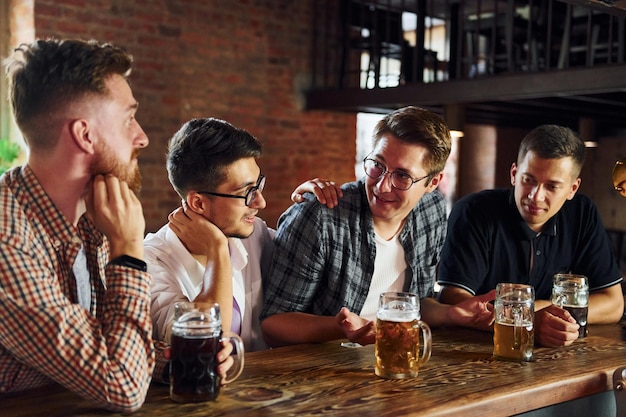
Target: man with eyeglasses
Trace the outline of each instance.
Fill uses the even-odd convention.
[[[149,233],[144,240],[145,256],[149,271],[153,277],[151,311],[154,327],[153,335],[155,339],[169,342],[175,303],[180,301],[215,302],[220,304],[223,328],[241,335],[247,351],[265,348],[256,319],[258,312],[252,310],[262,300],[260,271],[264,260],[272,255],[272,232],[256,214],[267,205],[262,194],[266,182],[256,161],[261,154],[261,144],[247,132],[221,120],[210,118],[188,120],[173,136],[168,143],[167,169],[170,182],[182,200],[182,205],[168,216],[169,222],[155,233]]]
[[[489,326],[494,318],[489,301],[495,297],[493,293],[473,298],[455,306],[440,304],[433,298],[436,268],[446,232],[446,211],[444,199],[436,189],[442,178],[442,172],[451,149],[450,133],[442,118],[429,111],[415,107],[406,107],[390,113],[377,124],[374,133],[373,150],[364,161],[365,178],[342,186],[343,196],[332,210],[311,200],[291,206],[279,219],[271,272],[265,288],[265,303],[261,316],[264,338],[270,346],[320,342],[344,338],[363,344],[374,343],[374,321],[380,293],[388,291],[408,291],[418,294],[421,300],[422,319],[432,326],[445,325]]]
[[[221,306],[222,327],[241,335],[247,352],[267,348],[262,337],[258,318],[262,301],[262,275],[268,271],[273,249],[273,231],[256,215],[267,205],[262,193],[267,182],[256,161],[261,155],[261,144],[249,133],[224,121],[212,118],[188,120],[170,140],[167,158],[167,169],[170,182],[182,200],[182,205],[169,215],[169,222],[158,231],[147,235],[144,241],[145,253],[148,270],[153,277],[151,314],[153,319],[155,339],[169,341],[174,304],[179,301],[216,302]],[[300,185],[299,190],[321,192],[315,183],[309,182]]]

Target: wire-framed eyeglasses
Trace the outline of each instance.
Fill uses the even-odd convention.
[[[200,194],[205,194],[215,196],[229,198],[235,198],[244,199],[245,206],[250,206],[255,200],[259,192],[262,192],[265,186],[266,182],[266,178],[264,175],[260,175],[255,186],[251,187],[246,193],[245,195],[236,195],[205,191],[196,191]]]
[[[412,185],[429,177],[430,173],[420,178],[414,179],[408,174],[406,172],[398,171],[388,171],[386,166],[374,159],[366,157],[363,161],[365,174],[372,179],[379,179],[388,173],[391,178],[391,183],[393,187],[399,190],[408,190]]]

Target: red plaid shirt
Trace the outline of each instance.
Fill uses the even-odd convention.
[[[150,314],[150,289],[152,280],[149,274],[128,267],[108,265],[109,249],[108,241],[84,215],[76,227],[70,224],[50,199],[29,167],[25,166],[13,169],[0,178],[0,393],[28,389],[56,381],[69,389],[110,409],[127,411],[138,408],[144,401],[155,363]],[[89,311],[78,304],[76,284],[72,268],[80,247],[84,245],[91,286],[91,303]]]

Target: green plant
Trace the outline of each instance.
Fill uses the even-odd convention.
[[[14,162],[20,154],[21,149],[19,145],[7,139],[0,139],[0,174],[4,173],[7,170],[12,167]]]

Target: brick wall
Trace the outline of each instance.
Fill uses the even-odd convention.
[[[196,117],[219,117],[248,130],[264,144],[264,154],[259,163],[268,180],[265,196],[268,206],[260,215],[273,227],[278,217],[290,204],[289,196],[296,185],[314,176],[328,176],[342,183],[354,179],[356,120],[355,114],[302,111],[302,93],[309,85],[312,36],[311,17],[313,0],[108,0],[35,0],[35,29],[37,37],[80,37],[112,42],[129,50],[135,58],[135,66],[131,81],[134,93],[141,105],[137,117],[150,139],[150,145],[140,156],[144,182],[141,198],[147,223],[147,231],[153,231],[165,223],[167,214],[177,206],[178,200],[167,180],[164,158],[168,139],[188,119]]]

